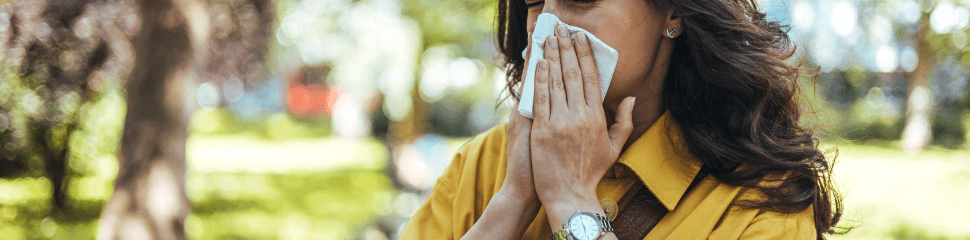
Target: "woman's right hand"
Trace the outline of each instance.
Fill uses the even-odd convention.
[[[506,155],[507,159],[506,174],[500,190],[491,199],[481,216],[468,232],[461,239],[520,239],[535,218],[540,208],[540,204],[533,180],[530,140],[531,134],[532,120],[522,116],[516,111],[518,104],[516,103],[509,117],[509,122],[507,126],[507,150]]]
[[[506,175],[502,187],[500,191],[508,196],[527,203],[532,202],[538,202],[538,198],[533,179],[532,168],[530,140],[532,124],[532,120],[523,116],[517,112],[518,105],[517,101],[512,109],[507,127],[508,142],[507,149],[507,165]]]
[[[511,109],[507,126],[507,132],[506,175],[499,193],[507,195],[512,198],[530,204],[538,205],[538,198],[533,178],[531,159],[531,150],[530,141],[532,125],[532,119],[525,117],[518,113],[519,102],[517,100]],[[525,82],[526,74],[529,71],[527,63],[521,72],[520,79]],[[525,59],[529,59],[531,52],[531,43],[527,48]],[[524,82],[520,82],[518,91],[521,96],[524,86]]]
[[[540,208],[540,204],[534,182],[531,157],[531,143],[532,119],[526,118],[518,113],[518,101],[512,108],[507,126],[506,174],[499,192],[492,197],[481,216],[468,232],[461,239],[520,239],[535,218]],[[522,92],[523,83],[519,88],[519,92]]]

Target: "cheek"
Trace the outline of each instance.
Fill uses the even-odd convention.
[[[610,34],[610,39],[604,39],[605,42],[615,49],[619,54],[618,63],[612,79],[608,95],[619,96],[624,96],[629,95],[629,92],[638,89],[651,70],[657,55],[657,47],[659,44],[659,38],[651,37],[649,29],[645,23],[636,24],[632,24],[624,26]]]
[[[619,57],[617,66],[606,97],[611,99],[617,96],[626,96],[643,87],[648,76],[654,67],[662,35],[658,34],[665,21],[666,14],[656,9],[654,5],[642,0],[599,0],[603,3],[595,15],[586,19],[596,19],[590,22],[592,29],[586,28],[607,44],[617,50]]]

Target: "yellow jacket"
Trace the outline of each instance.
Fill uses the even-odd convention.
[[[800,213],[788,214],[739,207],[731,204],[741,199],[756,195],[757,190],[724,184],[712,176],[707,176],[685,195],[685,191],[700,169],[700,164],[689,155],[676,123],[670,119],[669,113],[664,113],[652,126],[623,153],[613,167],[615,178],[604,178],[598,185],[597,194],[600,199],[609,198],[616,200],[621,210],[628,197],[645,185],[662,203],[669,211],[648,234],[645,239],[812,239],[816,237],[812,208],[808,208]],[[505,177],[507,136],[507,125],[503,124],[477,136],[462,146],[435,186],[429,197],[409,220],[400,239],[460,239],[482,214],[492,196],[498,192]],[[551,231],[545,212],[541,210],[523,235],[523,239],[550,239]]]

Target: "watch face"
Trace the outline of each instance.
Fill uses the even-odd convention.
[[[572,218],[569,223],[569,229],[574,238],[582,240],[592,240],[598,238],[601,230],[599,224],[596,219],[588,214],[578,214]]]

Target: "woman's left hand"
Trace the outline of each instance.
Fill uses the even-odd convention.
[[[564,25],[556,27],[556,35],[546,39],[544,57],[537,71],[549,71],[545,74],[536,74],[534,116],[531,137],[533,174],[537,193],[540,201],[547,211],[557,210],[564,214],[571,215],[577,210],[593,211],[582,207],[593,205],[601,210],[596,193],[596,187],[609,168],[617,159],[632,129],[632,112],[635,98],[629,97],[623,100],[616,115],[616,123],[608,129],[601,100],[599,78],[591,48],[585,35],[577,32],[575,45]],[[560,218],[569,216],[556,216]]]

